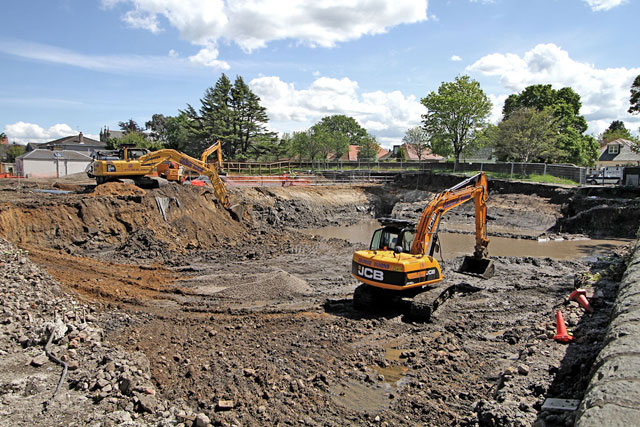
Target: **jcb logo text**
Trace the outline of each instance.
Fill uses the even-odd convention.
[[[358,266],[358,275],[363,277],[377,281],[382,281],[384,276],[382,271],[362,266]]]

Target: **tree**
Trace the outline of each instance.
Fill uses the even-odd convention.
[[[399,146],[396,153],[395,157],[399,160],[404,161],[407,159],[406,150],[405,152],[404,146]]]
[[[153,114],[151,119],[145,123],[145,129],[151,131],[150,136],[151,138],[162,142],[166,144],[168,140],[168,133],[166,125],[168,118],[161,114]]]
[[[508,119],[513,112],[524,107],[530,107],[540,111],[547,109],[551,112],[558,126],[558,138],[556,139],[557,147],[563,154],[559,161],[584,165],[589,165],[593,164],[598,155],[598,145],[594,138],[584,134],[588,127],[586,120],[580,113],[581,104],[580,95],[568,87],[557,90],[553,89],[551,85],[533,85],[526,88],[520,93],[510,95],[505,102],[503,109],[504,119]]]
[[[361,139],[359,146],[358,157],[359,160],[364,160],[373,161],[377,160],[377,156],[381,148],[375,137],[368,134],[365,138]]]
[[[344,115],[333,115],[322,118],[318,125],[328,134],[345,136],[348,140],[347,145],[359,145],[362,140],[367,137],[367,131],[361,126],[360,126],[354,118]],[[349,148],[347,148],[342,154]]]
[[[603,144],[608,143],[617,139],[624,139],[631,140],[632,136],[629,130],[626,129],[624,122],[617,120],[613,120],[608,129],[602,134],[600,138]]]
[[[558,158],[560,154],[555,141],[558,136],[558,125],[552,113],[547,109],[540,111],[533,107],[524,107],[512,112],[509,117],[498,124],[496,139],[494,143],[496,156],[499,160],[506,161],[529,162],[540,161],[544,162]]]
[[[463,151],[474,139],[474,135],[486,125],[492,104],[480,87],[478,82],[465,75],[461,77],[457,77],[454,82],[443,82],[437,92],[431,92],[420,101],[427,109],[427,113],[422,116],[425,130],[430,134],[435,141],[438,148],[445,146],[450,146],[455,159],[454,170],[458,167],[460,155]]]
[[[163,145],[161,142],[147,138],[143,133],[139,132],[134,132],[128,131],[123,137],[119,138],[107,138],[107,149],[117,149],[122,146],[127,145],[143,148],[146,148],[152,151],[154,151],[165,147]]]
[[[631,114],[636,114],[640,113],[640,74],[634,80],[631,87],[630,92],[631,92],[630,99],[630,107],[627,111]]]
[[[221,141],[225,157],[232,158],[238,156],[247,157],[252,144],[265,139],[275,141],[275,134],[266,130],[268,119],[265,108],[260,105],[260,98],[251,91],[239,75],[233,85],[224,73],[223,73],[214,86],[207,89],[204,96],[200,101],[201,105],[198,111],[188,103],[186,109],[182,111],[187,117],[190,131],[197,147],[190,147],[191,150],[200,152],[217,140]]]
[[[430,151],[431,147],[431,143],[429,135],[425,129],[421,127],[414,127],[407,130],[402,140],[405,143],[412,147],[418,157],[419,161]]]
[[[118,125],[125,134],[132,132],[138,132],[140,133],[144,130],[137,124],[136,120],[135,122],[132,118],[127,121],[122,121],[118,123]]]
[[[25,152],[25,146],[13,143],[8,145],[0,145],[0,159],[4,162],[10,163],[14,163],[16,158],[21,155]],[[3,138],[4,133],[0,134],[0,138]]]

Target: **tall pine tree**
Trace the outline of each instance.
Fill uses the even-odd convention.
[[[223,73],[214,86],[207,89],[204,96],[201,100],[201,108],[197,111],[189,104],[184,112],[189,119],[191,133],[200,141],[197,148],[200,152],[209,145],[219,139],[222,143],[225,158],[246,158],[251,152],[250,147],[258,142],[275,141],[275,134],[267,131],[266,126],[268,119],[266,108],[260,105],[260,98],[252,92],[239,75],[233,85],[225,74]]]

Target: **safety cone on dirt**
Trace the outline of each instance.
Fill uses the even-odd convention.
[[[556,314],[556,324],[557,332],[553,339],[556,341],[563,343],[567,343],[574,339],[572,336],[568,335],[565,323],[561,311],[557,309]]]
[[[586,290],[582,289],[576,289],[571,294],[570,293],[569,300],[578,302],[585,310],[591,313],[593,312],[593,310],[590,305],[589,302],[586,297]]]

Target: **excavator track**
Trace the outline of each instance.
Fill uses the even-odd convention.
[[[433,314],[443,303],[457,294],[475,293],[483,289],[463,282],[444,288],[440,286],[432,286],[421,289],[410,289],[406,291],[393,291],[362,284],[355,289],[353,296],[353,305],[355,310],[373,313],[396,312],[405,316],[407,320],[415,322],[429,322]]]

